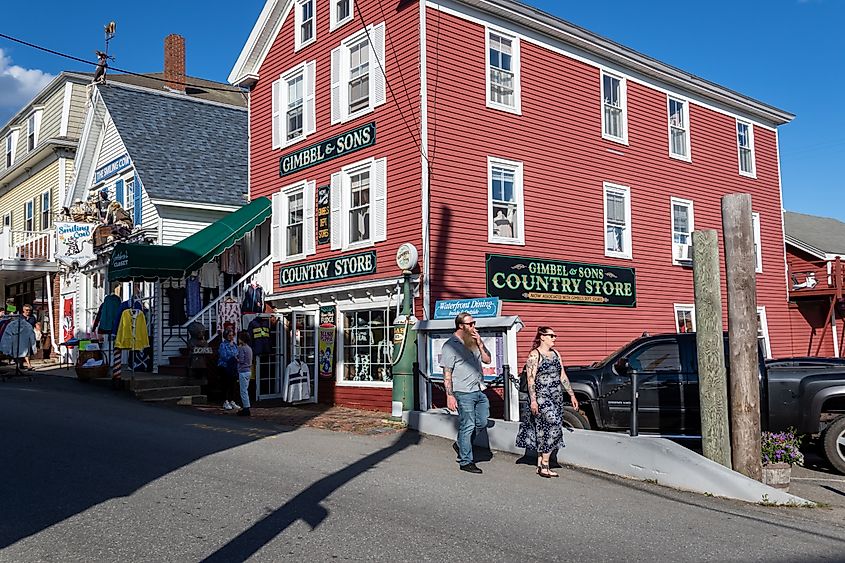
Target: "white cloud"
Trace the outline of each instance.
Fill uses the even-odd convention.
[[[26,69],[20,66],[12,64],[12,59],[0,48],[0,126],[29,101],[55,77],[38,69]]]

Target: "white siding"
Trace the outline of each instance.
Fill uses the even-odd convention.
[[[168,245],[175,244],[228,214],[228,212],[203,210],[173,207],[159,206],[159,211],[162,222],[162,240],[159,244]]]

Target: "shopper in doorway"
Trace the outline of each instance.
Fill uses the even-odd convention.
[[[456,330],[442,347],[441,360],[447,397],[447,406],[450,411],[458,410],[459,424],[457,440],[458,460],[461,470],[478,475],[483,471],[474,464],[472,443],[477,434],[487,427],[489,412],[489,402],[484,393],[486,386],[483,380],[482,363],[491,363],[491,357],[476,329],[476,323],[471,314],[463,312],[456,316],[455,321]]]
[[[231,329],[226,329],[223,334],[223,338],[218,350],[218,360],[217,365],[222,375],[221,379],[224,392],[224,400],[223,407],[226,411],[239,408],[234,400],[234,390],[235,386],[239,385],[238,362],[238,347],[234,340],[234,331]]]
[[[26,303],[22,308],[22,318],[32,326],[33,330],[36,330],[36,325],[38,324],[36,316],[32,313],[32,305]],[[35,344],[31,351],[23,359],[26,369],[33,370],[30,358],[36,353]]]
[[[564,391],[568,392],[573,408],[578,409],[578,404],[559,355],[555,348],[556,334],[552,328],[547,326],[539,326],[526,363],[529,403],[522,410],[520,417],[520,425],[516,439],[516,447],[537,451],[537,474],[547,479],[560,476],[549,468],[550,454],[564,446],[563,433]]]
[[[253,357],[253,353],[249,343],[249,332],[241,330],[238,334],[237,368],[242,405],[242,409],[238,412],[238,416],[250,416],[249,386],[251,375],[251,370]]]

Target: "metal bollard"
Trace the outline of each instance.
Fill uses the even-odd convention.
[[[510,421],[509,406],[510,405],[509,398],[511,393],[510,370],[510,366],[506,363],[502,368],[502,375],[504,384],[503,389],[503,396],[504,406],[503,419],[506,421]]]
[[[630,436],[638,436],[638,389],[637,372],[632,370],[631,373],[631,385],[632,391]]]

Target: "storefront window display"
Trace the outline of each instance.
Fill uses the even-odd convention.
[[[352,382],[392,382],[392,372],[393,336],[395,320],[395,311],[387,308],[343,312],[343,363],[342,380]]]

